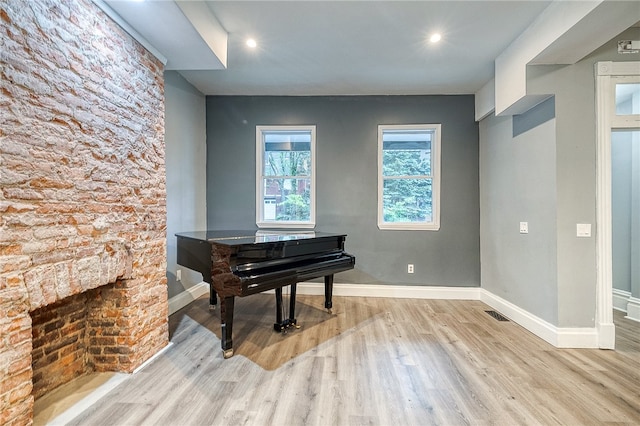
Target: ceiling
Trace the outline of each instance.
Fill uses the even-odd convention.
[[[147,0],[143,2],[128,0],[104,0],[112,9],[167,59],[166,69],[178,71],[205,95],[305,95],[468,94],[476,92],[494,77],[494,61],[536,18],[552,2],[543,0],[527,1],[382,1],[366,0],[344,1],[197,1]],[[220,27],[228,36],[225,52],[212,46],[213,40],[221,37],[206,35],[208,25]],[[442,40],[435,44],[427,41],[432,32],[442,33]],[[258,41],[255,49],[248,48],[244,42],[248,36]]]

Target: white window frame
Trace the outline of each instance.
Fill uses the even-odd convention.
[[[316,147],[316,125],[282,125],[268,126],[260,125],[256,127],[256,223],[259,228],[278,228],[301,229],[311,229],[315,227],[316,213]],[[264,170],[264,133],[275,131],[309,131],[311,135],[311,142],[310,146],[311,152],[310,164],[311,168],[310,185],[310,216],[309,221],[288,221],[264,220],[264,198],[263,181],[265,177]]]
[[[416,124],[412,125],[378,125],[378,228],[382,230],[440,230],[440,194],[441,168],[440,164],[441,142],[441,124]],[[388,130],[404,130],[409,131],[424,130],[434,132],[434,136],[431,146],[431,175],[419,175],[420,178],[428,178],[432,179],[432,222],[384,222],[383,203],[384,180],[383,171],[383,133]],[[419,176],[400,176],[396,178],[415,178]]]

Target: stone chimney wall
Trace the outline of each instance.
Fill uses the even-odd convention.
[[[166,274],[166,202],[164,148],[164,96],[163,65],[89,0],[6,0],[0,6],[0,425],[31,424],[34,397],[32,355],[34,339],[41,340],[43,329],[32,329],[32,312],[40,326],[58,303],[85,304],[74,296],[87,293],[87,320],[82,326],[56,312],[67,328],[61,327],[58,335],[73,346],[62,353],[75,352],[74,335],[80,340],[79,327],[91,358],[91,370],[131,372],[168,343]],[[54,361],[38,358],[38,367]],[[87,371],[73,364],[70,370]]]

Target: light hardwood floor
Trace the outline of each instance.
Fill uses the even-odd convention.
[[[234,357],[224,360],[221,355],[219,312],[209,313],[206,298],[199,299],[170,317],[172,347],[139,373],[135,374],[79,416],[70,424],[85,425],[420,425],[438,424],[565,425],[640,424],[640,327],[616,314],[618,337],[617,351],[556,349],[514,323],[497,321],[484,311],[491,308],[478,301],[462,301],[336,297],[332,316],[322,308],[323,297],[298,295],[297,316],[302,328],[283,335],[271,331],[275,313],[273,295],[263,294],[237,299],[234,327]]]

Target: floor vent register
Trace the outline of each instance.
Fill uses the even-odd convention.
[[[487,310],[489,311],[484,311],[487,313],[497,320],[500,321],[509,321],[509,319],[504,316],[496,311],[492,310]]]

